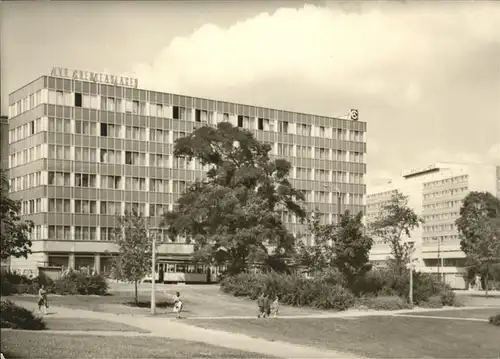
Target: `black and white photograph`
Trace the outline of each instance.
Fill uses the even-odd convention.
[[[500,359],[500,1],[192,0],[0,0],[0,359],[278,358],[397,359]]]

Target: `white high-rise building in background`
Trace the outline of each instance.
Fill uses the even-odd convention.
[[[373,221],[382,206],[388,202],[392,196],[397,191],[408,197],[409,201],[408,205],[420,216],[424,219],[425,223],[411,233],[411,239],[404,237],[405,241],[413,241],[415,247],[414,258],[416,262],[416,270],[423,272],[441,274],[446,282],[456,289],[467,289],[467,281],[465,263],[465,253],[461,251],[459,235],[454,221],[458,218],[463,199],[472,191],[487,191],[500,198],[500,165],[470,164],[440,162],[425,168],[410,170],[403,173],[401,178],[395,179],[384,185],[368,188],[367,199],[367,223]],[[388,244],[384,243],[381,239],[376,238],[370,256],[370,260],[377,265],[383,265],[390,255],[390,249]]]

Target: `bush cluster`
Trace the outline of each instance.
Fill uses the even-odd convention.
[[[375,310],[394,310],[410,308],[408,297],[409,293],[409,273],[400,274],[389,268],[383,269],[372,269],[357,281],[352,291],[344,287],[345,283],[341,275],[334,270],[316,274],[312,280],[298,274],[280,274],[275,272],[265,273],[241,273],[237,275],[224,277],[220,284],[223,292],[231,294],[235,296],[248,297],[255,300],[263,291],[273,296],[278,295],[282,303],[297,306],[309,306],[324,309],[331,309],[344,310],[356,304]],[[413,276],[413,303],[419,306],[431,308],[439,308],[445,306],[459,306],[455,294],[450,287],[441,283],[438,278],[430,274],[415,272]]]
[[[368,309],[389,311],[405,309],[411,309],[411,307],[407,300],[400,297],[394,295],[390,296],[380,295],[382,296],[364,296],[357,299],[357,303],[358,307],[363,307]]]
[[[267,274],[259,273],[243,273],[233,276],[226,276],[221,282],[221,290],[234,296],[247,297],[255,300],[263,292],[268,294],[273,297],[277,295],[280,299],[280,303],[296,306],[309,306],[324,309],[346,310],[354,304],[354,295],[339,284],[334,282],[333,278],[330,278],[330,282],[326,282],[320,279],[308,279],[301,275],[289,274],[280,274],[272,272]]]
[[[500,326],[500,314],[496,314],[498,315],[491,316],[489,319],[489,323],[497,326]]]
[[[1,277],[1,295],[4,296],[15,294],[37,294],[42,284],[49,293],[64,295],[72,295],[76,294],[87,295],[103,295],[107,294],[108,288],[108,284],[105,278],[100,275],[88,275],[76,271],[72,271],[65,276],[54,281],[41,273],[37,278],[29,278],[25,276],[11,273],[4,273]]]
[[[0,300],[0,327],[3,328],[22,329],[27,330],[41,330],[45,329],[45,324],[42,318],[35,316],[30,310],[16,305],[8,300]]]

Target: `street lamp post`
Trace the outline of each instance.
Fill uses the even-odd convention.
[[[156,287],[156,233],[154,233],[152,237],[152,273],[151,300],[151,314],[155,316],[156,308],[156,301],[155,297]]]
[[[413,259],[413,252],[414,248],[413,246],[414,242],[409,242],[410,247],[409,252],[409,303],[412,308],[413,306],[413,266],[414,268]]]

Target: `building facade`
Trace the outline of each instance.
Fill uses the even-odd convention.
[[[487,191],[498,197],[500,193],[500,166],[475,164],[443,163],[438,163],[423,169],[410,171],[403,174],[402,178],[396,180],[383,186],[372,188],[367,196],[367,222],[373,221],[381,207],[389,200],[393,193],[399,191],[408,197],[410,206],[424,220],[424,224],[412,232],[410,237],[403,240],[414,242],[415,249],[414,258],[416,262],[416,270],[439,275],[451,286],[458,289],[466,289],[468,285],[465,264],[465,255],[460,248],[460,239],[455,223],[458,218],[463,199],[472,191]],[[390,247],[381,240],[377,238],[370,254],[370,258],[374,263],[382,265],[390,255]]]
[[[342,210],[364,211],[366,162],[366,122],[291,112],[100,83],[95,79],[64,78],[60,72],[58,76],[43,76],[9,95],[9,162],[12,197],[23,201],[22,217],[34,221],[32,254],[28,260],[12,259],[11,267],[32,270],[42,266],[91,267],[101,272],[109,271],[111,255],[118,249],[111,241],[111,234],[116,224],[116,216],[133,209],[152,219],[157,231],[167,237],[159,225],[162,213],[172,210],[179,197],[190,183],[203,177],[205,172],[200,163],[173,157],[174,141],[203,125],[215,126],[218,122],[227,121],[252,132],[258,140],[271,144],[273,156],[289,160],[293,165],[292,184],[305,193],[308,211],[318,210],[326,221],[337,220],[337,191],[341,194]],[[194,246],[178,239],[160,245],[159,263],[188,263]],[[291,214],[283,213],[284,222],[293,233],[302,233],[306,230]],[[185,268],[180,264],[176,270],[197,271],[190,265]]]

